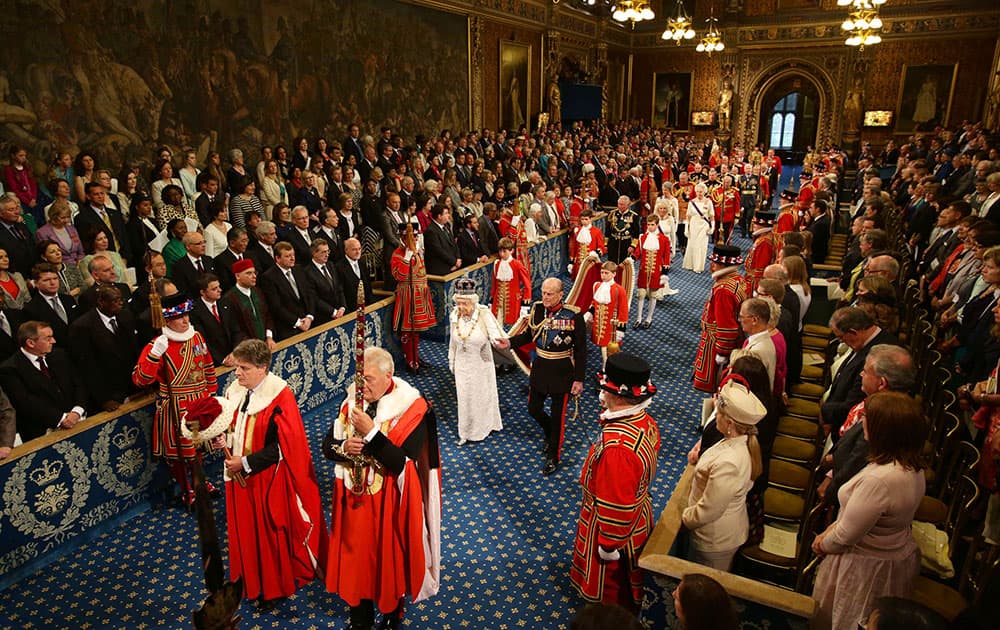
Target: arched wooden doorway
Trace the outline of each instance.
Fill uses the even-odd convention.
[[[760,101],[760,114],[757,141],[769,147],[775,148],[785,160],[795,163],[800,163],[808,148],[817,146],[819,125],[820,93],[814,81],[802,74],[794,73],[782,77],[767,87]]]

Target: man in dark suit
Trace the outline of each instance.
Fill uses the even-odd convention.
[[[362,187],[370,178],[372,170],[377,166],[377,156],[375,146],[367,145],[364,149],[364,153],[362,159],[358,162],[357,169],[361,179]]]
[[[488,257],[481,245],[479,238],[479,222],[477,217],[473,214],[465,217],[463,220],[463,229],[459,231],[457,241],[459,252],[459,257],[463,262],[463,266],[468,266],[488,260]]]
[[[59,278],[57,269],[49,263],[40,263],[33,267],[32,272],[35,288],[32,292],[32,299],[24,305],[22,312],[24,321],[33,320],[45,322],[51,326],[56,339],[68,341],[69,325],[79,316],[79,309],[75,300],[69,295],[59,293]]]
[[[811,260],[814,265],[825,263],[828,251],[831,231],[831,221],[828,213],[828,203],[822,199],[814,199],[809,210],[812,221],[807,229],[812,235]]]
[[[29,231],[22,222],[22,207],[20,201],[14,193],[6,193],[0,197],[0,247],[6,251],[10,259],[10,270],[19,272],[25,277],[29,277],[31,268],[35,259],[34,246],[34,239]]]
[[[344,254],[344,242],[338,229],[339,217],[338,212],[331,208],[324,208],[320,213],[320,225],[312,230],[312,234],[313,240],[320,238],[326,240],[330,248],[330,261],[335,263],[343,258]]]
[[[483,216],[479,221],[479,238],[480,244],[484,252],[489,256],[496,255],[499,251],[498,244],[500,239],[498,222],[499,212],[495,204],[491,202],[484,203]]]
[[[183,237],[182,241],[186,249],[186,255],[174,263],[172,270],[171,277],[179,291],[189,296],[197,295],[198,277],[202,274],[215,272],[213,259],[205,254],[206,244],[204,236],[197,232],[189,232]]]
[[[19,326],[16,334],[19,348],[14,354],[0,365],[0,385],[8,395],[17,413],[17,430],[25,442],[44,435],[48,430],[71,429],[84,417],[87,398],[86,390],[65,353],[53,347],[56,342],[50,326],[40,322],[25,322]]]
[[[329,261],[330,247],[326,240],[322,238],[317,238],[312,241],[310,248],[311,258],[310,263],[302,267],[309,286],[307,290],[315,296],[315,305],[316,325],[322,324],[342,316],[345,311],[345,298],[334,265]]]
[[[235,284],[235,277],[232,271],[232,265],[246,255],[250,240],[246,229],[238,227],[233,227],[227,233],[228,248],[215,257],[213,262],[215,274],[218,278],[224,293]]]
[[[253,260],[246,258],[234,264],[233,269],[236,279],[236,285],[224,295],[222,301],[230,307],[236,316],[237,322],[242,335],[247,339],[258,339],[266,341],[273,352],[276,343],[273,338],[274,324],[267,306],[267,302],[257,287],[257,273]]]
[[[275,224],[269,221],[261,221],[256,228],[256,239],[251,239],[246,251],[246,257],[254,261],[254,265],[260,274],[274,266],[274,246],[277,241],[277,232]]]
[[[248,337],[240,328],[237,314],[229,303],[221,299],[223,294],[220,281],[215,274],[207,273],[199,277],[199,297],[193,299],[194,305],[189,317],[192,324],[205,340],[215,365],[227,365],[226,361],[235,346]]]
[[[311,257],[310,248],[312,237],[309,231],[309,214],[307,209],[302,206],[296,206],[292,211],[292,224],[280,239],[281,240],[291,245],[294,251],[296,261],[299,266],[303,266],[308,263]]]
[[[351,155],[355,155],[356,163],[360,163],[364,157],[364,148],[360,138],[360,131],[358,125],[352,123],[349,127],[348,134],[343,143],[343,147],[345,158]]]
[[[291,245],[280,241],[275,246],[275,265],[261,276],[262,290],[275,325],[274,338],[280,341],[310,329],[315,318],[315,296],[302,268],[296,266],[296,254]]]
[[[881,329],[866,311],[857,307],[844,307],[835,311],[830,321],[830,327],[835,336],[850,348],[850,354],[843,362],[836,376],[831,383],[825,402],[821,406],[821,421],[835,443],[839,438],[839,429],[844,424],[849,410],[864,398],[861,373],[870,350],[874,345],[885,344],[898,345],[897,339],[890,333]]]
[[[345,241],[345,257],[335,264],[339,282],[344,294],[346,311],[354,311],[358,308],[357,298],[358,284],[362,284],[364,288],[364,298],[366,306],[376,301],[372,291],[371,279],[367,267],[361,263],[362,246],[359,240],[353,238]]]
[[[139,260],[149,249],[149,243],[157,237],[160,231],[154,220],[152,203],[150,198],[140,191],[134,194],[132,200],[132,210],[126,225],[126,231],[130,247],[137,260],[128,261],[138,268]]]
[[[831,451],[833,462],[832,468],[818,488],[820,498],[830,505],[838,505],[837,494],[841,486],[852,478],[869,463],[868,443],[865,437],[863,423],[860,418],[864,416],[867,397],[882,391],[910,392],[916,384],[917,374],[913,360],[907,349],[888,344],[872,346],[865,361],[862,376],[862,388],[865,398],[849,411],[847,420],[841,431],[843,434]]]
[[[207,172],[199,174],[198,179],[200,194],[196,197],[194,202],[197,215],[202,225],[206,226],[211,223],[214,217],[211,208],[218,194],[219,186],[219,181],[217,177]]]
[[[131,290],[127,284],[120,282],[110,259],[104,256],[95,256],[88,265],[88,270],[94,280],[94,284],[82,293],[79,298],[79,307],[81,314],[95,307],[96,303],[96,292],[99,287],[105,285],[112,285],[118,288],[125,301],[129,302],[131,298]]]
[[[129,309],[123,308],[124,301],[119,290],[113,286],[102,286],[97,291],[97,302],[95,308],[82,315],[70,325],[68,343],[71,356],[89,395],[88,411],[92,414],[104,411],[115,411],[135,389],[131,376],[138,358],[138,347],[135,318]]]
[[[113,206],[109,204],[107,191],[103,185],[97,182],[89,182],[85,187],[87,203],[81,205],[78,213],[74,220],[74,226],[82,237],[97,228],[102,228],[109,234],[109,249],[117,252],[130,264],[134,263],[129,236],[122,214]]]
[[[918,274],[933,276],[938,272],[941,265],[961,242],[957,228],[962,219],[971,214],[971,207],[969,203],[963,200],[955,200],[939,212],[936,226],[939,231],[937,238],[929,245],[917,267]]]
[[[343,168],[339,165],[335,165],[331,167],[329,175],[329,181],[327,186],[326,195],[327,207],[336,208],[339,202],[339,196],[343,193],[347,191],[343,181]]]
[[[426,267],[428,274],[444,276],[458,269],[463,265],[459,255],[458,247],[453,238],[449,227],[451,216],[450,210],[443,204],[434,204],[431,213],[432,220],[424,233],[425,259]]]

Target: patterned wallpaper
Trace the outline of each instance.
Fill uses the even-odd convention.
[[[652,104],[653,74],[658,73],[675,73],[691,72],[693,76],[691,111],[715,110],[722,77],[719,55],[709,56],[684,46],[680,50],[671,49],[669,54],[664,54],[664,50],[654,51],[644,51],[636,53],[633,68],[632,103],[632,117],[649,121],[652,113]]]

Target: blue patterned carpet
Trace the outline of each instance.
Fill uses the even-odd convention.
[[[444,497],[442,589],[436,597],[408,609],[404,622],[408,628],[565,628],[582,603],[568,581],[571,547],[579,505],[578,472],[597,429],[596,387],[591,380],[580,400],[579,418],[568,423],[561,470],[550,477],[542,477],[542,433],[526,412],[527,378],[515,373],[498,378],[505,429],[480,443],[456,445],[454,386],[447,368],[446,345],[424,342],[421,350],[432,366],[411,380],[438,408],[442,450]],[[0,626],[27,628],[190,628],[191,613],[205,597],[194,517],[176,508],[164,507],[149,511],[108,532],[6,590],[0,600]],[[653,492],[654,512],[659,514],[694,442],[701,397],[689,384],[697,341],[699,317],[711,282],[707,271],[700,275],[680,269],[679,260],[671,274],[671,284],[681,292],[658,304],[651,330],[629,330],[622,348],[645,356],[654,365],[654,381],[660,389],[650,409],[660,426],[663,447]],[[244,628],[345,628],[347,605],[314,581],[271,613],[259,613],[253,603],[243,602]],[[328,406],[304,418],[314,456],[320,452],[320,443],[335,410]],[[329,501],[332,466],[317,458],[323,498]],[[220,534],[225,545],[224,499],[215,501]],[[601,355],[594,350],[587,361],[589,378],[599,369]],[[210,479],[221,477],[218,461],[208,465]]]

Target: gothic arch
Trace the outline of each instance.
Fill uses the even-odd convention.
[[[755,144],[760,126],[764,98],[772,87],[782,80],[793,76],[800,77],[814,86],[819,94],[819,104],[817,118],[817,136],[811,144],[821,145],[839,138],[841,124],[838,94],[838,86],[843,85],[844,59],[843,54],[801,56],[792,58],[782,57],[770,53],[766,55],[744,57],[741,67],[741,84],[749,97],[741,111],[738,140],[746,146]]]

